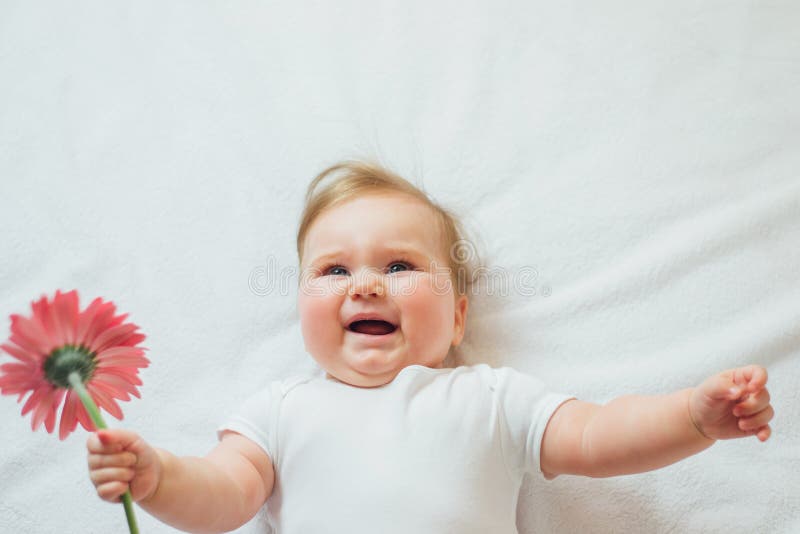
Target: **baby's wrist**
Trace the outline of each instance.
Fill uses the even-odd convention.
[[[155,464],[155,486],[152,491],[138,500],[138,504],[145,505],[154,500],[159,491],[162,486],[163,475],[165,470],[165,465],[169,460],[168,455],[169,455],[168,451],[154,447]]]
[[[715,439],[708,436],[702,428],[700,424],[696,421],[691,408],[691,399],[695,392],[695,388],[690,388],[688,391],[686,407],[687,405],[687,413],[690,421],[692,425],[697,432],[703,439],[712,441],[716,441]]]

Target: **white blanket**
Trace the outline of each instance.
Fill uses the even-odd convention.
[[[800,326],[800,122],[800,9],[795,2],[645,2],[512,2],[504,5],[421,2],[341,2],[275,5],[252,2],[6,2],[0,6],[0,315],[29,312],[30,300],[77,287],[83,307],[98,295],[114,300],[146,334],[151,366],[143,371],[142,399],[123,404],[125,421],[109,423],[137,431],[154,444],[183,455],[203,455],[215,445],[214,429],[243,399],[272,379],[316,368],[302,346],[294,300],[297,280],[294,238],[306,184],[321,169],[347,156],[378,157],[463,215],[488,266],[483,291],[472,299],[462,361],[514,366],[584,400],[602,403],[622,394],[657,394],[695,385],[714,372],[752,362],[766,366],[776,414],[770,441],[729,440],[673,466],[647,474],[599,480],[574,477],[526,480],[518,504],[520,533],[654,533],[800,532],[799,426]],[[34,434],[11,396],[0,400],[5,445],[0,448],[0,531],[20,533],[125,532],[123,508],[99,500],[87,476],[84,430],[62,442],[41,430]],[[142,533],[176,532],[137,508]],[[240,532],[265,532],[259,515]]]

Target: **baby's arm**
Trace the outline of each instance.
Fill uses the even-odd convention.
[[[250,440],[238,434],[229,432],[224,435],[221,442],[205,457],[178,457],[165,450],[152,447],[136,434],[125,430],[100,430],[88,439],[90,477],[102,499],[119,502],[119,495],[129,488],[133,498],[144,510],[168,524],[185,531],[214,533],[232,530],[250,520],[273,491],[274,476],[273,467],[269,456]]]
[[[541,452],[541,468],[547,479],[562,474],[572,474],[602,477],[644,472],[666,466],[705,449],[717,440],[756,435],[762,441],[768,439],[771,431],[768,423],[774,415],[766,385],[766,371],[757,365],[722,372],[706,380],[698,387],[660,396],[623,396],[601,406],[576,400],[565,402],[551,417],[543,438]]]

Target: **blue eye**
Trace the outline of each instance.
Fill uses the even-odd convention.
[[[333,276],[345,276],[350,275],[346,268],[345,268],[340,265],[332,264],[331,265],[324,267],[320,272],[322,276],[332,275]],[[387,270],[389,274],[412,270],[414,270],[413,266],[409,263],[405,261],[393,261],[389,266]]]
[[[393,273],[400,272],[408,270],[410,270],[410,265],[404,262],[395,262],[389,265],[389,273]],[[402,267],[402,269],[396,270],[393,268],[396,266]]]
[[[346,275],[347,273],[346,269],[340,266],[332,266],[328,268],[326,268],[323,272],[323,274],[328,274],[337,276],[340,275]],[[336,272],[338,271],[344,271],[342,272]]]

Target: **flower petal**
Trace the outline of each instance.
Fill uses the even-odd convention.
[[[52,406],[54,402],[58,389],[51,386],[46,392],[36,407],[33,413],[31,426],[33,430],[36,430],[49,415],[52,410]]]
[[[35,353],[31,353],[11,343],[3,343],[0,347],[7,353],[13,357],[21,361],[26,362],[37,363],[41,361],[41,358],[36,355]]]
[[[11,328],[12,334],[10,340],[25,349],[42,357],[50,353],[52,344],[49,336],[45,329],[38,320],[30,319],[13,313],[10,317],[12,322]]]
[[[59,388],[55,390],[52,400],[51,407],[47,414],[45,421],[45,427],[48,433],[52,433],[55,427],[55,423],[58,409],[60,406],[66,392],[66,389]]]
[[[7,394],[15,394],[34,389],[43,383],[45,379],[40,368],[27,363],[10,362],[0,365],[0,393]]]
[[[80,343],[87,347],[91,346],[99,333],[105,330],[115,310],[114,304],[110,302],[103,302],[99,298],[92,302],[89,309],[87,309],[79,322],[79,333],[83,327],[83,334],[80,338]]]
[[[113,366],[147,367],[149,364],[149,360],[143,356],[142,349],[124,346],[117,346],[102,351],[96,356],[97,368],[103,368]]]
[[[96,355],[96,360],[99,362],[118,356],[133,357],[142,357],[144,353],[142,349],[138,347],[122,346],[115,346],[99,351]]]
[[[105,368],[95,370],[95,376],[102,374],[103,376],[112,375],[117,376],[134,385],[141,386],[143,381],[137,376],[138,370],[137,368],[121,367],[103,367]]]
[[[121,345],[130,346],[134,346],[146,339],[145,335],[137,332],[130,335],[130,337],[123,342],[119,343]]]
[[[129,381],[117,375],[101,372],[96,372],[92,378],[92,383],[99,386],[102,384],[106,386],[108,391],[119,398],[122,398],[127,401],[128,400],[127,393],[129,393],[137,397],[141,397],[136,387]]]
[[[78,421],[85,430],[92,432],[96,430],[96,428],[89,415],[82,403],[83,402],[77,402],[76,407],[75,414]]]
[[[42,327],[45,333],[45,338],[41,341],[46,342],[48,353],[53,350],[53,347],[59,344],[60,340],[53,325],[53,322],[50,313],[50,302],[44,294],[39,300],[31,303],[31,309],[33,313],[30,318]]]
[[[18,402],[28,393],[38,387],[42,382],[41,380],[27,379],[18,380],[13,380],[3,381],[0,384],[0,393],[8,395],[19,395]]]
[[[54,304],[51,308],[53,315],[55,324],[65,342],[74,345],[76,342],[77,319],[79,311],[78,295],[77,290],[73,290],[62,295],[58,290],[54,300]]]
[[[106,349],[117,345],[128,337],[140,327],[132,323],[126,323],[114,326],[100,333],[95,339],[89,347],[91,352],[98,353]]]
[[[124,313],[116,316],[107,324],[107,328],[113,327],[123,323],[123,321],[127,318],[129,314],[128,313]]]
[[[40,319],[50,334],[52,339],[59,345],[66,345],[67,341],[57,309],[62,297],[60,290],[57,290],[52,303],[47,302],[47,306],[43,307]]]
[[[0,365],[0,370],[5,374],[13,374],[17,375],[21,374],[28,375],[36,375],[37,367],[28,363],[8,362]]]
[[[97,404],[104,409],[110,414],[116,418],[121,420],[123,417],[122,411],[115,401],[101,389],[96,387],[91,382],[85,385],[86,387]]]
[[[72,390],[68,390],[59,426],[59,439],[63,440],[77,427],[77,420],[75,415],[76,407],[76,403],[80,402],[77,394]]]
[[[23,406],[21,413],[22,416],[24,416],[38,405],[44,396],[52,389],[52,385],[48,383],[42,383],[39,387],[32,391],[32,393]]]
[[[85,346],[89,346],[85,338],[91,324],[96,315],[97,312],[102,303],[102,299],[98,297],[94,299],[84,311],[79,313],[76,335],[76,342]]]
[[[126,391],[116,388],[94,378],[93,377],[92,382],[94,387],[101,390],[106,393],[109,397],[114,399],[118,399],[122,401],[130,401],[130,396]]]
[[[124,357],[120,356],[115,358],[105,360],[97,364],[97,369],[102,369],[106,371],[112,368],[117,368],[121,369],[128,368],[145,368],[149,366],[149,362],[146,358],[140,357]]]

